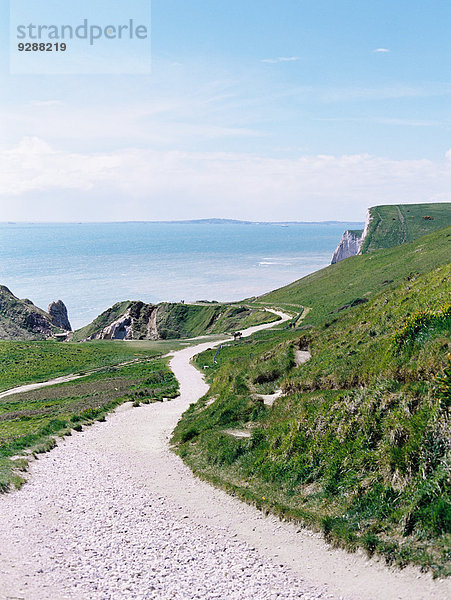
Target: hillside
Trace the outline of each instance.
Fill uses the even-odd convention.
[[[384,248],[389,248],[409,242],[440,229],[451,226],[451,203],[430,203],[426,204],[396,205],[386,205],[369,208],[363,241],[359,252],[363,254]]]
[[[269,322],[276,319],[274,315],[265,311],[258,307],[252,308],[245,306],[231,305],[215,303],[205,304],[162,303],[157,305],[148,304],[138,301],[126,301],[116,304],[98,317],[90,324],[74,332],[73,341],[79,341],[89,339],[123,339],[128,340],[157,339],[174,339],[195,337],[201,335],[229,332],[262,323]]]
[[[0,286],[0,340],[23,340],[44,339],[53,337],[57,334],[64,331],[55,325],[53,317],[43,310],[35,306],[30,300],[26,299],[22,300],[18,298],[5,286]]]
[[[367,301],[380,292],[392,289],[407,277],[429,272],[433,269],[449,263],[451,240],[451,226],[410,243],[368,254],[351,257],[313,273],[289,285],[256,298],[254,302],[258,305],[272,305],[299,312],[304,305],[312,308],[305,320],[306,324],[314,324],[322,322],[327,318],[333,319],[334,312],[354,302]]]
[[[361,546],[369,555],[380,554],[391,564],[415,563],[441,577],[449,574],[451,539],[450,443],[451,365],[450,253],[451,227],[401,246],[351,258],[257,299],[298,313],[303,305],[312,309],[298,328],[269,330],[223,348],[215,364],[211,350],[196,358],[212,385],[208,394],[185,413],[172,438],[178,453],[198,475],[263,509],[322,532],[328,541],[352,551]],[[298,352],[309,350],[312,358],[301,365]]]
[[[364,254],[385,248],[391,248],[412,241],[437,230],[445,228],[451,225],[451,203],[433,203],[431,204],[390,205],[377,206],[368,209],[366,221],[364,230],[346,230],[332,256],[331,265],[358,254]]]
[[[196,305],[169,303],[161,303],[157,315],[157,327],[160,337],[164,339],[175,339],[210,334],[229,333],[255,325],[278,320],[276,316],[257,307],[251,309],[247,306],[220,304],[215,303],[206,305],[202,304]]]

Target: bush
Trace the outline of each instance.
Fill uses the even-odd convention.
[[[432,329],[436,331],[448,329],[446,330],[451,330],[451,304],[447,304],[441,309],[436,311],[424,310],[416,313],[407,319],[402,329],[396,333],[393,339],[393,344],[395,353],[399,353],[406,350],[411,350],[414,343],[418,338],[428,330]]]
[[[180,439],[181,443],[185,443],[193,439],[199,435],[199,433],[198,429],[194,427],[191,427],[181,434]]]

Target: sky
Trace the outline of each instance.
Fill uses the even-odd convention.
[[[103,48],[105,65],[117,67],[118,72],[80,74],[73,72],[63,74],[10,74],[10,53],[15,51],[9,30],[10,2],[0,0],[0,221],[102,221],[225,218],[261,220],[364,220],[367,207],[382,204],[451,201],[451,3],[447,0],[301,0],[153,0],[151,8],[151,73],[134,73],[137,59],[128,45]],[[124,9],[143,15],[149,7],[147,0],[90,0],[89,18],[102,20],[109,6],[112,20]],[[83,11],[84,0],[68,8],[67,20],[78,18],[77,5]],[[10,0],[26,6],[37,0]],[[38,0],[47,4],[49,14],[53,0]],[[71,58],[77,58],[75,46]]]

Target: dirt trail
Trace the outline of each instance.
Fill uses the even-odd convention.
[[[400,209],[398,205],[397,209],[398,215],[399,215],[402,233],[402,237],[401,244],[403,244],[406,242],[407,230],[406,224],[405,222],[405,218]]]
[[[360,555],[331,550],[318,535],[271,517],[265,517],[257,510],[193,477],[191,472],[169,448],[170,435],[182,413],[209,389],[202,375],[190,362],[195,354],[219,344],[221,340],[177,351],[170,361],[180,384],[181,396],[172,401],[133,408],[123,405],[103,423],[98,423],[60,442],[58,447],[32,464],[30,481],[19,491],[0,497],[0,599],[22,598],[26,600],[121,600],[131,598],[159,600],[219,599],[242,600],[302,599],[307,600],[444,600],[449,598],[451,590],[448,582],[436,582],[412,569],[393,571]],[[275,324],[267,324],[244,332],[245,336]]]
[[[31,391],[42,388],[69,382],[85,377],[92,373],[87,373],[83,375],[77,375],[73,374],[71,375],[63,376],[44,382],[23,385],[0,393],[0,399],[8,396]]]

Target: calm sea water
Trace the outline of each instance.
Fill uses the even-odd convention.
[[[61,298],[67,305],[73,327],[85,325],[101,312],[119,300],[138,299],[149,302],[208,299],[230,301],[260,294],[284,285],[329,264],[332,253],[345,229],[357,224],[294,224],[287,227],[270,224],[117,223],[99,224],[18,224],[0,224],[0,283],[9,287],[17,297],[29,298],[37,305],[46,309],[50,301]]]

